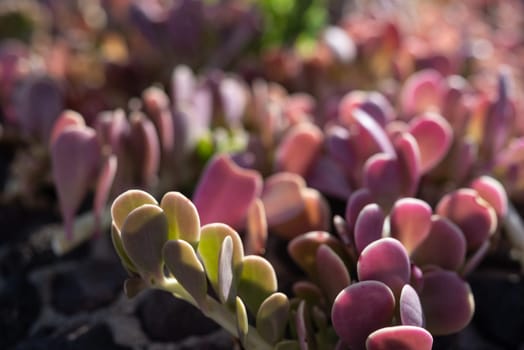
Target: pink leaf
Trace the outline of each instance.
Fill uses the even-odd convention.
[[[365,206],[361,211],[358,216],[355,224],[354,233],[355,246],[359,255],[364,248],[372,242],[382,238],[383,228],[385,218],[385,214],[377,204],[373,203]]]
[[[391,327],[384,327],[370,334],[366,343],[366,350],[432,350],[433,339],[430,333],[423,328],[414,326],[393,326]]]
[[[409,254],[426,238],[430,230],[432,210],[430,206],[425,202],[419,199],[413,198],[402,198],[395,202],[390,213],[390,232],[391,236],[401,241]]]

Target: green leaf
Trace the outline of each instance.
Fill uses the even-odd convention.
[[[284,340],[275,345],[274,350],[300,350],[300,346],[298,342],[299,341],[291,340]]]
[[[163,248],[163,255],[166,266],[186,291],[194,298],[198,305],[203,306],[205,302],[207,294],[207,281],[204,268],[197,256],[193,247],[188,242],[181,240],[171,240],[166,242]]]
[[[233,254],[233,245],[231,237],[227,235],[224,239],[221,246],[219,254],[218,282],[218,294],[219,298],[222,303],[226,303],[229,299],[232,287],[234,271],[233,270],[232,260]]]
[[[140,190],[128,190],[117,197],[113,202],[111,209],[111,215],[113,222],[117,228],[121,231],[123,224],[130,212],[144,204],[151,204],[155,205],[158,204],[155,198],[148,193],[144,191]]]
[[[164,211],[167,217],[169,230],[168,235],[168,240],[177,239],[181,239],[186,241],[195,247],[196,247],[200,237],[200,219],[196,208],[190,200],[182,194],[178,192],[168,192],[162,198],[160,206]]]
[[[277,281],[275,272],[271,264],[265,259],[259,256],[252,255],[244,257],[242,264],[242,270],[238,290],[238,294],[246,304],[249,311],[256,315],[262,302],[273,293],[277,291]]]
[[[256,328],[262,337],[271,344],[274,344],[283,338],[289,317],[290,305],[288,298],[285,294],[277,292],[268,297],[261,305],[256,316]]]
[[[158,281],[163,279],[163,263],[162,252],[163,246],[167,240],[167,220],[161,208],[155,205],[145,204],[133,210],[127,217],[122,226],[122,230],[121,234],[123,246],[129,257],[144,280],[151,285],[155,285]]]
[[[244,304],[240,298],[236,296],[236,318],[237,324],[238,336],[242,344],[245,344],[249,329],[248,317],[246,309]]]
[[[113,222],[111,228],[111,236],[113,245],[119,257],[122,264],[128,273],[133,274],[138,272],[136,267],[130,259],[125,250],[121,238],[121,234],[119,230]]]
[[[221,223],[214,223],[212,224],[207,224],[201,228],[201,234],[197,252],[200,257],[205,269],[208,278],[216,293],[220,293],[218,283],[219,256],[223,240],[228,236],[232,237],[233,249],[232,259],[235,275],[239,275],[242,267],[242,260],[244,255],[242,242],[237,232],[229,226]]]

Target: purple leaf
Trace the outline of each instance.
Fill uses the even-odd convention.
[[[439,202],[436,208],[436,213],[449,219],[459,226],[465,236],[467,245],[467,250],[470,251],[477,248],[494,233],[497,226],[497,219],[495,211],[486,201],[481,198],[475,190],[471,189],[460,189],[444,196]]]
[[[419,199],[413,198],[402,198],[395,202],[390,213],[390,231],[391,237],[395,238],[402,242],[408,254],[415,250],[418,245],[426,238],[430,230],[432,210],[430,206],[425,202]]]
[[[416,140],[409,132],[402,132],[395,138],[395,148],[397,152],[398,161],[403,172],[402,187],[402,191],[405,196],[414,196],[416,193],[420,178],[422,174],[421,169],[421,159],[420,150]]]
[[[308,341],[308,334],[306,322],[306,318],[305,301],[301,300],[297,309],[295,319],[297,335],[298,340],[301,350],[309,350]]]
[[[411,255],[412,260],[419,266],[431,265],[435,265],[448,270],[457,270],[463,265],[466,253],[466,240],[460,228],[448,219],[435,214],[431,219],[431,228],[427,237],[414,251]]]
[[[308,185],[318,190],[323,194],[329,196],[343,200],[345,200],[351,195],[351,188],[349,187],[348,180],[339,164],[332,159],[326,156],[320,156],[307,174],[307,181]]]
[[[281,171],[286,171],[295,173],[300,175],[305,176],[320,152],[323,142],[323,134],[321,130],[313,124],[307,123],[300,123],[291,128],[284,137],[279,146],[275,154],[276,164],[276,168]]]
[[[325,142],[329,155],[341,165],[343,166],[346,171],[351,171],[357,165],[357,154],[352,142],[350,141],[351,135],[348,129],[337,125],[335,125],[328,128],[326,132],[326,142]]]
[[[64,129],[72,126],[76,126],[82,128],[86,126],[84,118],[79,113],[72,110],[65,110],[59,116],[54,123],[51,133],[49,144],[52,145],[56,139]]]
[[[160,146],[157,133],[153,123],[142,114],[138,112],[134,112],[130,117],[132,148],[135,159],[134,164],[139,166],[138,170],[139,178],[139,186],[146,188],[152,186],[156,180],[160,162]]]
[[[364,175],[363,184],[369,191],[374,199],[378,203],[384,208],[390,208],[393,203],[402,195],[402,172],[397,158],[388,154],[382,153],[378,153],[369,158],[364,165]]]
[[[287,221],[299,214],[304,208],[304,203],[301,191],[306,186],[303,178],[296,174],[283,172],[274,174],[267,178],[264,183],[263,191],[261,197],[267,217],[268,225],[270,226]]]
[[[359,255],[364,248],[370,244],[370,243],[382,238],[385,215],[381,208],[376,203],[372,203],[365,206],[358,215],[355,225],[354,232],[354,236],[355,246]]]
[[[358,260],[357,267],[358,276],[360,281],[369,280],[376,280],[385,283],[393,292],[397,296],[399,296],[402,288],[405,284],[409,283],[410,279],[411,267],[408,255],[403,245],[397,239],[386,237],[371,243],[363,250]]]
[[[173,116],[170,109],[169,99],[166,93],[158,87],[150,87],[143,92],[142,97],[146,111],[155,125],[163,152],[164,156],[169,155],[173,152],[174,144],[174,125]]]
[[[351,281],[349,273],[342,259],[327,245],[324,244],[319,246],[316,252],[316,265],[319,284],[326,295],[329,302],[331,304],[340,291],[349,285]]]
[[[331,318],[335,331],[344,342],[348,346],[353,350],[366,350],[365,342],[369,335],[376,330],[391,324],[395,307],[395,298],[391,290],[384,284],[378,281],[363,281],[351,285],[339,293],[334,302],[331,314]]]
[[[75,213],[86,195],[93,180],[96,176],[101,158],[101,149],[93,129],[85,127],[70,127],[63,130],[51,146],[52,175],[56,187],[67,238],[71,239],[73,235],[73,220]]]
[[[422,327],[424,322],[423,317],[423,313],[422,308],[419,297],[415,289],[411,285],[405,284],[401,291],[399,302],[399,306],[400,320],[402,325]]]
[[[248,96],[246,91],[246,87],[242,84],[240,80],[230,77],[226,77],[220,81],[218,88],[227,125],[232,128],[236,128],[241,127],[241,119],[245,112]]]
[[[450,148],[453,137],[453,132],[448,122],[437,113],[425,113],[425,114],[417,117],[411,121],[409,131],[415,138],[419,147],[421,164],[421,173],[426,173],[435,167],[444,157]]]
[[[298,281],[293,284],[292,288],[293,292],[293,295],[302,300],[305,300],[308,305],[324,305],[325,301],[324,296],[321,289],[315,284],[311,282],[307,281]]]
[[[263,203],[258,197],[252,203],[248,209],[247,220],[246,236],[244,240],[245,242],[245,246],[246,254],[252,254],[263,255],[265,251],[268,232],[266,215]]]
[[[424,273],[424,286],[420,296],[422,306],[426,321],[426,327],[433,335],[443,335],[455,333],[461,330],[469,323],[472,318],[474,310],[474,300],[469,285],[455,272],[438,269],[433,269]]]
[[[353,231],[358,216],[362,209],[368,204],[373,203],[373,198],[370,192],[367,188],[360,188],[351,194],[347,201],[345,213],[345,218],[349,231]]]
[[[355,109],[353,112],[353,116],[360,130],[359,138],[358,142],[360,143],[364,141],[371,140],[371,142],[375,147],[377,152],[382,152],[392,156],[395,155],[395,151],[387,134],[383,128],[366,112],[360,109]]]
[[[244,227],[246,218],[247,212],[251,204],[261,192],[262,182],[261,176],[257,172],[240,168],[226,155],[218,155],[211,160],[204,170],[193,196],[193,201],[200,215],[201,224],[206,224],[214,222],[221,222],[237,228]]]
[[[366,343],[366,350],[432,350],[433,339],[430,333],[423,328],[414,326],[393,326],[391,327],[384,327],[370,334]]]
[[[95,219],[96,233],[99,234],[101,227],[101,220],[103,213],[105,207],[109,196],[111,191],[111,187],[113,183],[117,169],[117,158],[114,154],[105,159],[98,177],[95,189],[95,196],[93,202],[93,208]]]

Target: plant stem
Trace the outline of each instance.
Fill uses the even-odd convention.
[[[504,219],[504,226],[509,239],[512,245],[511,257],[520,262],[522,271],[524,272],[524,224],[519,214],[510,201],[508,204],[508,210],[507,214]]]

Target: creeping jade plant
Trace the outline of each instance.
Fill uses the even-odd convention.
[[[111,208],[112,222],[111,234],[116,251],[130,276],[125,283],[125,293],[131,297],[144,288],[157,288],[165,290],[197,307],[205,314],[238,338],[247,349],[271,349],[283,340],[289,315],[290,304],[287,297],[277,291],[276,273],[270,263],[260,256],[244,255],[243,244],[238,233],[228,225],[220,223],[209,223],[201,226],[199,215],[193,203],[179,192],[166,192],[159,205],[151,195],[139,190],[129,190],[116,198]],[[253,325],[249,323],[250,314],[255,321]]]

